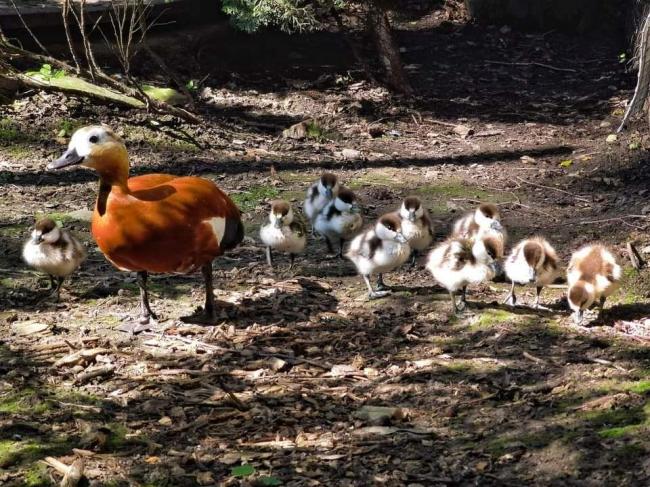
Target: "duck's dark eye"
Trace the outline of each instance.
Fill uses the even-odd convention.
[[[89,142],[95,144],[93,143],[97,143],[99,139],[98,136],[94,135],[93,135],[89,137]]]

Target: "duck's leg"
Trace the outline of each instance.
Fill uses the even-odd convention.
[[[327,248],[329,254],[334,254],[334,251],[332,243],[330,239],[326,234],[324,237],[326,242]]]
[[[516,304],[515,283],[516,282],[512,281],[511,288],[510,292],[506,298],[503,302],[503,303],[514,307]]]
[[[150,306],[149,301],[147,286],[148,275],[147,271],[139,271],[137,274],[137,283],[139,287],[140,291],[140,297],[141,313],[140,322],[143,324],[147,324],[152,319],[157,320],[156,314],[152,311]]]
[[[266,257],[267,263],[270,268],[273,268],[273,261],[272,250],[270,246],[267,246],[266,249]]]
[[[373,290],[372,286],[370,282],[369,275],[364,275],[362,276],[366,285],[368,289],[368,297],[370,300],[379,298],[384,297],[389,294],[390,294],[390,291],[383,290],[376,290],[378,291]]]
[[[216,312],[216,308],[214,294],[212,268],[212,262],[209,262],[202,267],[202,273],[205,283],[205,290],[206,294],[204,311],[206,320],[210,323],[214,323],[217,317]]]

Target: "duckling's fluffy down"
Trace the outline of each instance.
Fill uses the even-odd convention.
[[[443,243],[432,250],[428,257],[426,267],[432,274],[435,280],[446,289],[451,292],[457,291],[468,285],[477,284],[492,279],[495,274],[494,267],[480,262],[473,256],[471,241],[454,239]]]
[[[558,263],[559,260],[553,247],[544,239],[540,237],[523,240],[516,245],[511,252],[505,262],[505,271],[508,278],[513,282],[524,285],[527,284],[534,284],[538,286],[546,286],[552,284],[559,274]],[[536,264],[532,265],[527,261],[524,249],[527,247],[536,247],[539,249]]]
[[[390,240],[381,240],[377,235],[374,228],[371,228],[361,234],[356,236],[351,242],[348,250],[345,255],[356,267],[360,275],[369,275],[388,272],[398,267],[408,260],[411,250],[409,244]]]
[[[86,251],[84,247],[77,239],[73,237],[65,230],[61,230],[61,235],[58,242],[52,243],[43,242],[39,244],[34,243],[30,238],[24,246],[23,251],[23,258],[27,264],[36,269],[47,274],[60,277],[65,277],[73,273],[77,268],[86,258]]]
[[[591,244],[583,247],[573,254],[567,270],[567,280],[569,291],[569,303],[572,309],[588,308],[593,303],[612,294],[618,289],[622,275],[622,270],[613,254],[604,246],[597,244]],[[571,299],[575,295],[581,299]]]
[[[270,223],[260,228],[260,237],[265,246],[270,247],[281,252],[285,252],[293,254],[297,254],[304,251],[306,243],[306,237],[304,233],[296,230],[287,225],[278,228]]]

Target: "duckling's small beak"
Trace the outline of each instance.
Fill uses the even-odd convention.
[[[280,219],[276,219],[274,222],[275,229],[276,228],[281,228],[282,226],[282,220]]]
[[[84,157],[78,154],[75,148],[68,150],[59,158],[52,162],[48,164],[47,169],[58,169],[69,166],[79,164],[84,161]]]
[[[40,234],[32,237],[32,242],[37,245],[43,242],[44,239],[43,238],[42,234]]]
[[[327,187],[325,191],[328,199],[333,199],[333,193],[332,188]]]
[[[416,220],[416,216],[415,211],[410,211],[409,213],[408,220],[411,222],[415,222]]]
[[[396,233],[395,240],[400,243],[406,243],[407,241],[406,237],[401,233]]]
[[[361,211],[361,210],[360,206],[356,204],[352,204],[351,207],[350,212],[353,213],[360,213]]]

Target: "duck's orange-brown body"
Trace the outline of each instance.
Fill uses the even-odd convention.
[[[130,178],[123,184],[101,185],[92,220],[92,233],[100,249],[113,264],[122,270],[174,273],[182,273],[194,271],[239,243],[243,236],[240,212],[232,200],[209,180],[195,177],[179,177],[163,174],[149,174]]]

